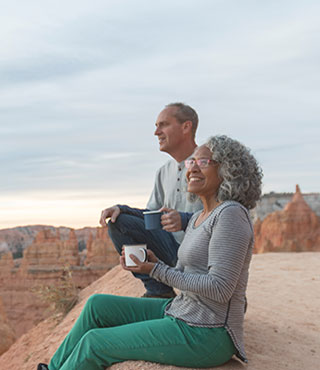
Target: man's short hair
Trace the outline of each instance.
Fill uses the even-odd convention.
[[[198,116],[195,110],[191,107],[190,106],[180,102],[175,102],[177,103],[171,103],[166,105],[165,108],[176,108],[176,110],[174,114],[174,117],[181,123],[183,123],[187,121],[191,121],[192,123],[192,133],[194,138],[195,136],[198,125]]]

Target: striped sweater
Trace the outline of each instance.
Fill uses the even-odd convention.
[[[155,279],[182,291],[166,308],[165,313],[182,320],[192,326],[207,327],[225,327],[229,333],[237,350],[237,355],[242,361],[247,362],[243,339],[243,328],[245,295],[248,278],[248,270],[252,254],[253,240],[253,229],[247,209],[235,201],[225,201],[213,210],[206,220],[196,227],[195,222],[201,211],[195,213],[188,225],[185,237],[178,251],[178,261],[175,269],[161,262],[157,263],[149,275]]]

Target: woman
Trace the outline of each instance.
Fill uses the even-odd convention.
[[[133,257],[138,267],[125,267],[124,256],[119,257],[124,269],[135,272],[148,274],[157,280],[180,290],[180,294],[175,299],[155,299],[124,297],[105,295],[95,295],[89,298],[79,318],[70,332],[53,357],[49,365],[49,370],[83,370],[103,369],[114,363],[129,360],[143,360],[188,367],[211,367],[223,364],[235,354],[243,361],[247,362],[243,341],[243,324],[246,286],[253,244],[253,232],[248,210],[254,207],[261,194],[261,185],[262,173],[255,159],[242,144],[225,136],[210,137],[207,143],[196,149],[192,158],[186,160],[188,191],[200,197],[203,204],[203,210],[195,213],[189,222],[185,237],[178,251],[178,262],[175,268],[165,265],[148,249],[148,261],[143,263]],[[45,365],[40,364],[38,369],[46,369]]]

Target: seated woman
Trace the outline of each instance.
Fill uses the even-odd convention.
[[[103,369],[115,363],[127,360],[142,360],[187,367],[213,367],[227,362],[234,354],[243,361],[247,362],[243,339],[243,327],[245,296],[253,244],[253,231],[248,210],[254,207],[261,194],[262,172],[255,159],[242,144],[225,136],[213,136],[205,144],[197,148],[192,158],[186,159],[188,190],[201,198],[204,208],[193,215],[188,225],[185,237],[178,251],[178,261],[175,269],[158,260],[149,249],[147,262],[142,263],[132,256],[136,263],[136,267],[125,267],[123,255],[119,259],[124,269],[135,272],[148,274],[159,281],[178,289],[181,293],[173,299],[158,299],[138,298],[96,294],[89,298],[76,323],[54,355],[49,365],[39,364],[38,369],[63,370],[86,370]]]

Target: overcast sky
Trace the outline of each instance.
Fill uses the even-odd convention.
[[[200,121],[197,142],[202,143],[209,135],[226,134],[249,145],[264,169],[264,192],[292,192],[298,182],[303,192],[320,192],[320,123],[320,74],[319,70],[320,42],[320,1],[272,0],[176,0],[152,2],[145,0],[76,0],[52,1],[46,0],[10,1],[0,0],[0,228],[31,224],[48,224],[78,227],[98,225],[99,216],[102,209],[117,202],[144,207],[152,188],[156,169],[170,157],[159,152],[157,141],[153,134],[156,117],[166,103],[180,101],[189,104],[199,112]]]

